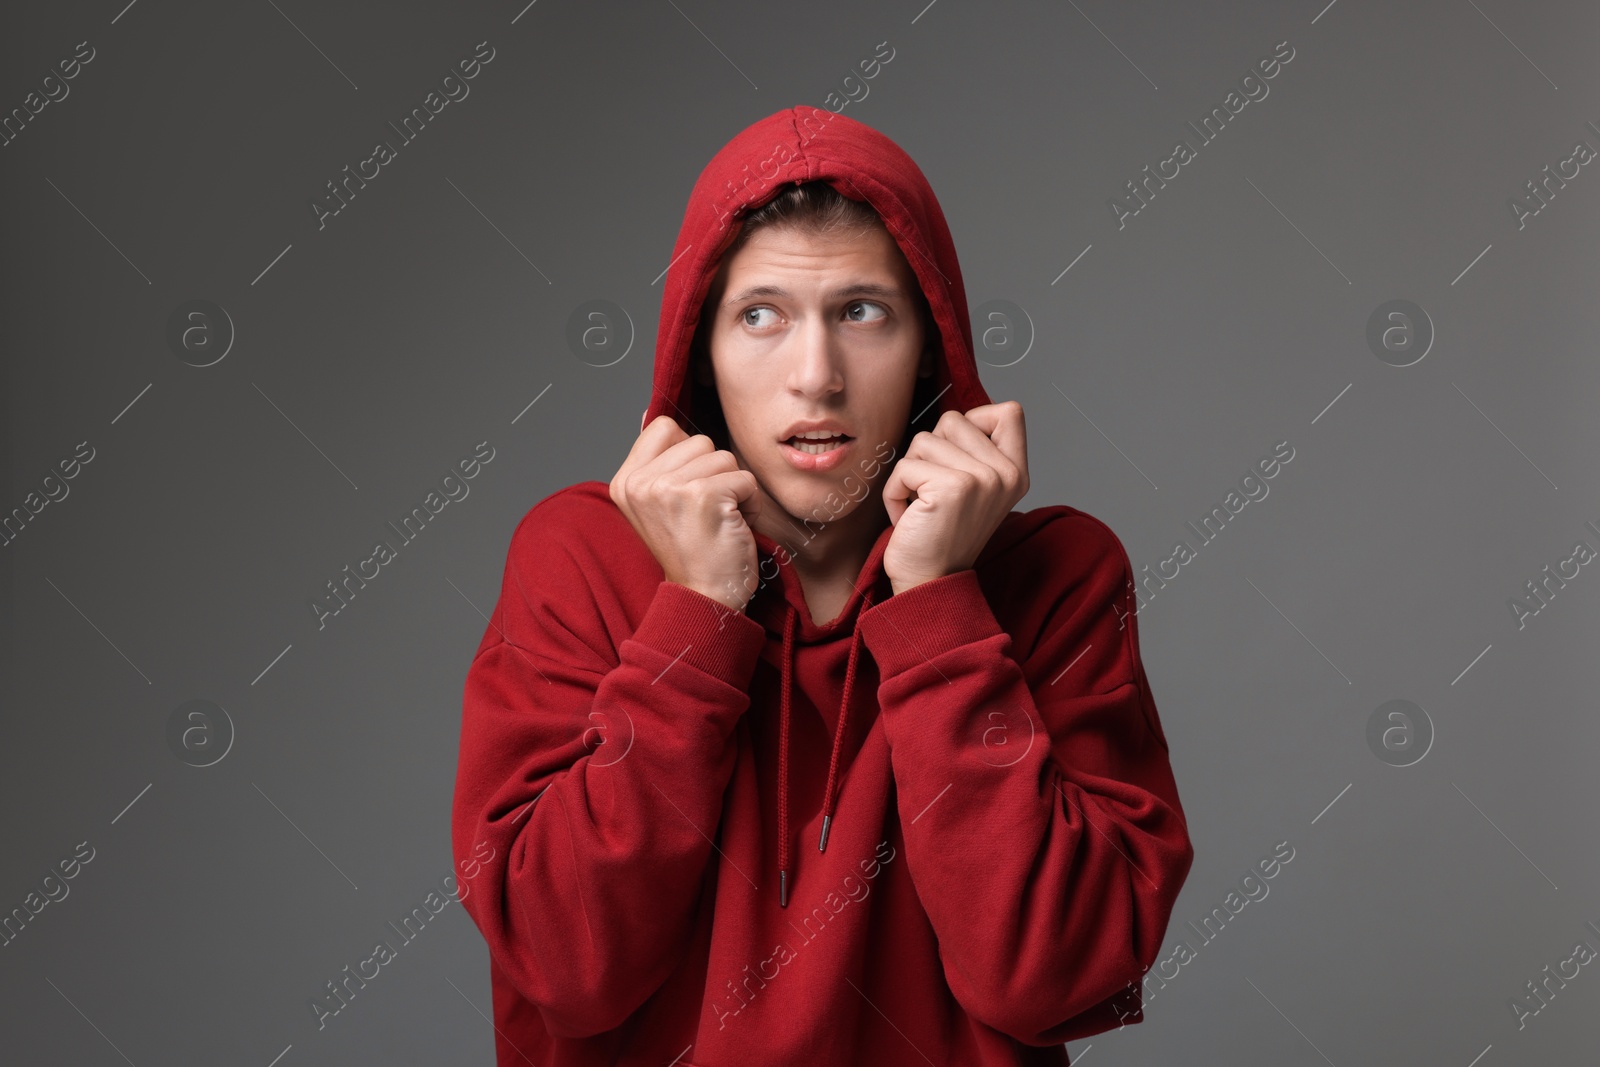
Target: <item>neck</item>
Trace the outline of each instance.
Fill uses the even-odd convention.
[[[888,517],[879,492],[871,491],[851,512],[838,519],[825,522],[819,514],[806,521],[791,515],[768,495],[755,521],[755,527],[783,548],[790,556],[797,575],[805,582],[854,581],[859,575],[880,533],[888,523]]]

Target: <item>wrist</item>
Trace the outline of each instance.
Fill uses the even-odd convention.
[[[729,589],[714,590],[691,584],[675,581],[671,584],[678,584],[716,602],[732,612],[742,613],[750,598],[739,598],[736,592]]]

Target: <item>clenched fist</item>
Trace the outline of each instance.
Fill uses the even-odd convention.
[[[740,468],[732,452],[717,449],[707,434],[687,435],[671,416],[660,415],[643,429],[610,485],[610,496],[661,565],[666,580],[692,589],[741,612],[756,588],[749,578],[757,572],[757,546],[746,516],[754,517],[759,511],[758,483],[753,473]]]

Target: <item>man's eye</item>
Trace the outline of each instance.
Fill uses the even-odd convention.
[[[882,307],[876,303],[863,301],[857,301],[848,306],[847,313],[853,313],[858,309],[870,309],[876,312],[878,319],[887,315]],[[851,314],[852,321],[876,321],[876,319],[867,317],[861,318],[856,318]]]
[[[746,326],[760,326],[770,324],[770,322],[751,321],[751,316],[763,313],[772,313],[772,309],[763,307],[753,307],[745,310],[742,314],[742,320]]]

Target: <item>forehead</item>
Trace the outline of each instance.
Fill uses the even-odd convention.
[[[915,276],[896,242],[881,225],[840,229],[825,235],[812,234],[781,224],[761,228],[721,262],[710,293],[715,296],[779,276],[794,285],[831,284],[841,280],[902,285],[910,293],[917,288]]]

